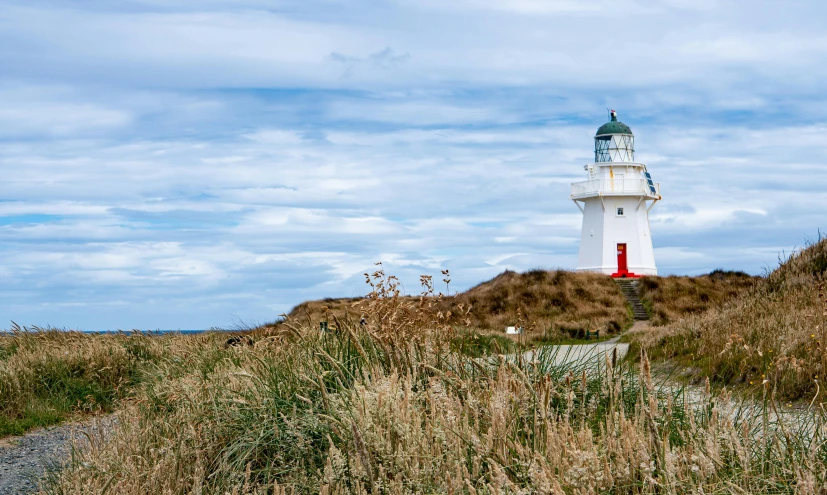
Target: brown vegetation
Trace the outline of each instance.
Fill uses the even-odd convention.
[[[163,359],[172,362],[178,362],[183,367],[188,365],[184,358],[186,347],[216,340],[226,339],[226,335],[210,334],[187,336],[177,334],[153,335],[138,332],[106,334],[86,333],[53,329],[24,328],[14,325],[10,333],[0,333],[0,437],[20,434],[32,428],[50,425],[83,413],[109,412],[118,405],[119,400],[130,396],[147,376],[147,370]],[[207,355],[199,357],[202,361]]]
[[[182,345],[179,356],[160,359],[121,416],[109,442],[94,442],[92,451],[79,456],[46,487],[50,493],[201,493],[270,494],[532,493],[635,494],[674,493],[819,493],[827,480],[822,455],[827,433],[819,408],[811,421],[781,425],[767,413],[776,406],[770,397],[757,415],[734,414],[726,409],[727,399],[704,390],[697,399],[659,389],[652,380],[647,359],[641,358],[640,374],[609,358],[596,373],[571,365],[560,367],[539,355],[535,362],[475,359],[450,350],[450,322],[439,308],[440,298],[427,291],[421,298],[400,298],[394,280],[378,273],[373,280],[375,289],[360,309],[368,324],[340,322],[336,332],[319,333],[317,326],[285,323],[271,336],[260,330],[254,346],[224,347],[222,342],[194,341]]]
[[[454,319],[455,326],[485,335],[501,334],[506,326],[523,326],[529,341],[551,342],[584,337],[587,331],[613,334],[629,326],[632,322],[626,301],[618,287],[609,277],[600,274],[555,270],[549,271],[536,269],[523,273],[507,271],[464,292],[442,299],[439,308],[442,312],[463,313],[463,317]],[[642,278],[639,287],[641,300],[651,316],[653,325],[664,325],[719,305],[751,287],[760,279],[742,272],[717,270],[698,277],[675,276]],[[305,302],[295,307],[288,316],[288,321],[310,326],[326,321],[335,326],[337,320],[359,322],[363,312],[359,305],[360,298],[328,298],[323,300]]]
[[[286,320],[294,324],[298,324],[304,326],[314,326],[318,328],[320,322],[327,322],[334,326],[337,319],[343,321],[354,321],[359,322],[362,314],[362,310],[357,303],[364,299],[360,297],[355,298],[327,298],[320,300],[306,301],[294,307],[286,316]]]
[[[524,326],[529,337],[552,333],[551,337],[580,337],[586,330],[616,333],[631,323],[626,300],[616,283],[605,275],[590,273],[578,273],[562,270],[548,271],[537,269],[522,274],[511,271],[507,271],[452,298],[450,302],[454,305],[462,304],[472,309],[462,320],[465,325],[476,329],[501,331],[507,326]]]
[[[732,298],[755,284],[761,278],[748,275],[744,272],[716,270],[708,274],[694,277],[678,276],[659,277],[649,276],[642,278],[639,287],[639,292],[642,302],[650,314],[652,325],[659,326],[670,323],[692,314],[697,314]]]
[[[631,323],[626,301],[617,285],[606,275],[559,270],[549,271],[537,269],[522,273],[507,271],[462,293],[441,299],[437,309],[446,314],[461,315],[454,319],[454,325],[482,333],[502,333],[506,326],[523,326],[529,339],[553,340],[583,337],[587,331],[609,334],[620,331]],[[363,314],[358,298],[342,299],[329,299],[305,302],[294,308],[288,316],[288,321],[318,327],[320,321],[348,320],[358,322]]]
[[[774,271],[756,282],[753,287],[709,311],[691,316],[658,331],[636,336],[637,341],[654,355],[690,364],[699,370],[698,376],[705,375],[720,383],[762,384],[766,380],[781,396],[791,398],[811,397],[819,393],[827,371],[827,297],[824,292],[827,275],[827,238],[791,255]]]

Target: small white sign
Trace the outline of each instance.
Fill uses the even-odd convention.
[[[516,328],[518,327],[512,326],[508,326],[510,327],[506,327],[506,334],[509,335],[514,335],[521,334],[522,332],[522,327]]]

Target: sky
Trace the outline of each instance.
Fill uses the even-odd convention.
[[[4,0],[0,10],[0,329],[19,324],[88,330],[229,328],[272,321],[303,300],[366,294],[364,275],[378,263],[401,279],[407,293],[419,293],[419,275],[451,270],[450,292],[467,289],[505,270],[575,268],[582,214],[569,199],[570,183],[585,180],[583,165],[593,161],[593,135],[612,107],[636,135],[636,160],[646,163],[664,196],[649,216],[659,274],[700,274],[719,268],[762,274],[786,255],[827,231],[827,91],[826,3],[817,1],[615,0],[372,0],[204,0],[38,1]]]

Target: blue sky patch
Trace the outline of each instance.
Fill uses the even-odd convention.
[[[58,215],[38,214],[26,214],[22,215],[16,215],[0,216],[0,226],[30,225],[33,224],[45,224],[57,222],[62,220],[66,217]]]

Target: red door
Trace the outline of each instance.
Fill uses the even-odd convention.
[[[618,273],[622,275],[628,273],[627,256],[626,243],[617,243],[617,257]]]

